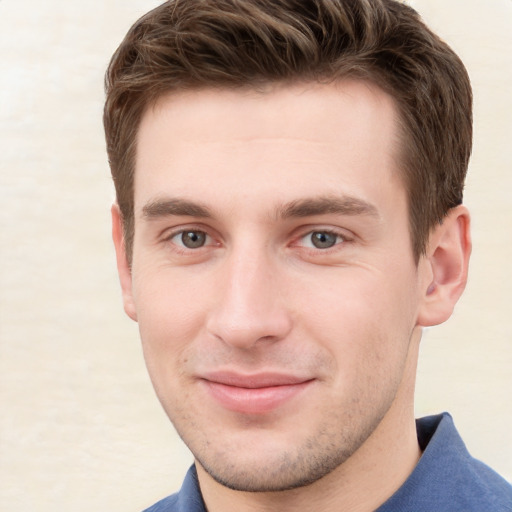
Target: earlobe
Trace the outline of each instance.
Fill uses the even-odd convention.
[[[468,272],[469,259],[471,251],[470,218],[468,210],[462,205],[452,209],[441,223],[432,232],[429,238],[429,245],[424,260],[426,280],[417,324],[424,327],[436,325],[444,322],[451,316],[452,312],[466,285]]]
[[[117,204],[113,204],[111,209],[112,221],[112,236],[115,248],[118,273],[122,291],[124,309],[126,313],[132,320],[137,321],[137,317],[132,288],[132,275],[130,266],[127,259],[123,230],[123,222],[121,213]]]

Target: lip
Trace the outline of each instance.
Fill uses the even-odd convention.
[[[201,379],[210,395],[215,401],[228,410],[244,414],[263,414],[268,413],[284,405],[306,389],[315,379],[276,373],[244,374],[229,372],[217,372],[202,376]]]

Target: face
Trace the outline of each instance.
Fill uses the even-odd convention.
[[[261,92],[204,90],[167,96],[145,114],[139,130],[135,183],[135,231],[132,270],[125,286],[126,311],[139,323],[145,358],[154,387],[169,417],[203,469],[221,484],[240,490],[280,490],[308,484],[337,469],[360,449],[398,405],[412,360],[410,348],[418,333],[417,321],[423,280],[412,254],[405,192],[397,171],[397,123],[394,102],[378,88],[359,82],[346,81],[332,85],[297,85]]]

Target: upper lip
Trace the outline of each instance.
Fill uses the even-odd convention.
[[[228,371],[216,371],[201,375],[202,379],[208,381],[229,386],[252,389],[300,384],[314,379],[307,377],[287,374],[283,373],[265,372],[250,374],[246,374]]]

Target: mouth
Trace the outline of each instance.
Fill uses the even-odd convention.
[[[246,375],[229,372],[218,372],[205,375],[200,379],[205,386],[209,394],[221,407],[237,413],[259,415],[271,412],[291,401],[313,383],[315,379],[276,373],[265,373]]]

